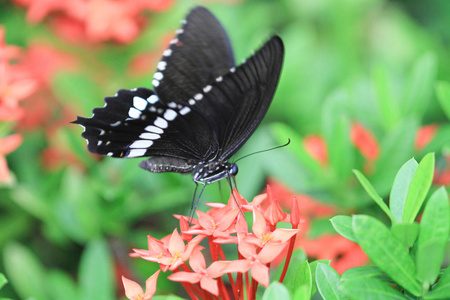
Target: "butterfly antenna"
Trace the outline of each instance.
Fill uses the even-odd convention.
[[[282,145],[271,148],[258,151],[248,154],[242,157],[233,162],[235,163],[240,160],[249,156],[256,154],[265,152],[270,151],[284,147],[290,144],[290,139],[288,139],[288,142]]]

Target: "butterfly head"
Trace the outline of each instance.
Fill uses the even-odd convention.
[[[223,162],[210,162],[204,163],[202,162],[194,167],[193,174],[193,180],[198,183],[209,184],[218,181],[227,177],[234,177],[238,172],[238,167],[235,163]]]

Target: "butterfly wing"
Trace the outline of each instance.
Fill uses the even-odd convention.
[[[85,129],[82,135],[88,142],[88,150],[93,153],[117,157],[168,156],[182,159],[186,161],[200,161],[205,157],[210,149],[211,141],[216,140],[205,121],[188,107],[173,103],[168,106],[161,102],[154,92],[143,87],[131,90],[121,90],[113,97],[105,97],[105,107],[94,109],[92,118],[79,117],[74,123],[82,125]]]
[[[164,51],[163,56],[157,67],[157,71],[154,76],[152,83],[162,102],[168,101],[185,102],[196,93],[197,93],[205,86],[219,76],[227,73],[229,69],[235,65],[231,44],[227,35],[224,29],[217,19],[205,8],[200,6],[193,9],[182,22],[183,26],[176,31],[177,35],[175,39],[172,40],[168,49]]]

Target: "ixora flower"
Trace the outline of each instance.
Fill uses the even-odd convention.
[[[122,276],[122,280],[125,290],[125,295],[128,299],[133,300],[147,300],[151,299],[156,291],[156,285],[159,274],[161,270],[159,270],[146,280],[146,289],[145,293],[140,285],[134,281],[133,281]]]
[[[287,249],[286,260],[281,276],[278,280],[282,282],[287,271],[298,231],[298,226],[300,222],[298,201],[293,197],[291,214],[282,211],[281,207],[273,195],[270,186],[268,192],[258,196],[250,203],[234,190],[227,204],[208,204],[212,207],[207,212],[197,211],[198,219],[194,219],[188,224],[189,217],[178,215],[174,217],[180,220],[181,235],[176,228],[171,234],[159,240],[148,235],[148,249],[134,249],[130,256],[139,257],[152,262],[158,263],[163,272],[173,272],[167,278],[182,284],[189,296],[193,299],[221,299],[240,298],[255,299],[258,284],[267,287],[270,282],[270,269],[277,257]],[[146,295],[137,283],[123,279],[128,299],[150,299],[147,293],[154,290],[147,288]],[[227,248],[236,245],[237,254],[231,259],[226,258],[231,254],[222,249],[223,244],[228,244]],[[253,224],[250,231],[245,216],[251,215],[243,212],[253,212]],[[291,229],[275,227],[281,223],[291,224]],[[199,245],[203,241],[208,241],[208,246]],[[229,295],[230,290],[234,295]]]

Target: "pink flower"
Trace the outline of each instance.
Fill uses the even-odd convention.
[[[295,235],[299,231],[296,229],[290,229],[278,228],[273,231],[274,232],[270,231],[262,214],[258,209],[254,209],[253,214],[253,220],[254,220],[252,228],[253,234],[246,237],[245,241],[261,248],[270,243],[278,244],[282,243],[283,244],[289,241],[290,238]]]
[[[0,139],[0,182],[4,182],[5,183],[9,181],[10,179],[10,175],[6,160],[5,155],[13,151],[21,144],[23,139],[21,135],[19,134],[15,134]]]
[[[268,184],[267,189],[267,197],[269,201],[269,206],[265,212],[264,215],[265,219],[272,225],[270,226],[275,226],[277,223],[282,221],[286,218],[287,214],[287,213],[283,212],[282,208],[281,208],[280,204],[274,195],[273,195],[271,187]]]
[[[133,300],[150,300],[156,292],[156,286],[158,277],[161,270],[159,270],[146,280],[146,289],[145,294],[142,288],[139,284],[133,281],[122,276],[122,279],[125,290],[125,295],[128,299]]]
[[[216,214],[216,218],[214,218],[208,214],[197,210],[197,214],[199,218],[198,221],[200,228],[196,229],[187,230],[183,233],[192,234],[199,234],[207,236],[220,237],[226,237],[233,231],[228,232],[231,226],[234,222],[237,216],[240,212],[239,209],[234,209],[224,214]]]
[[[168,279],[175,281],[192,283],[196,283],[200,282],[200,287],[214,295],[218,296],[219,294],[217,280],[213,279],[224,275],[223,269],[230,263],[226,261],[218,261],[214,262],[206,269],[206,263],[203,255],[200,250],[195,250],[191,255],[189,259],[189,264],[194,272],[185,272],[183,271],[177,272],[168,276]]]
[[[244,273],[251,270],[251,277],[264,286],[269,286],[269,267],[266,265],[275,259],[285,247],[287,243],[271,244],[267,244],[258,252],[256,252],[260,248],[241,239],[238,246],[238,252],[246,259],[232,261],[227,265],[223,271],[227,273],[232,272],[237,272]]]
[[[192,252],[198,245],[205,236],[197,236],[194,238],[186,245],[185,244],[177,229],[175,229],[169,239],[166,243],[157,240],[149,236],[148,240],[149,246],[149,250],[132,249],[136,254],[142,258],[147,260],[157,262],[171,270],[174,270],[188,259]]]

